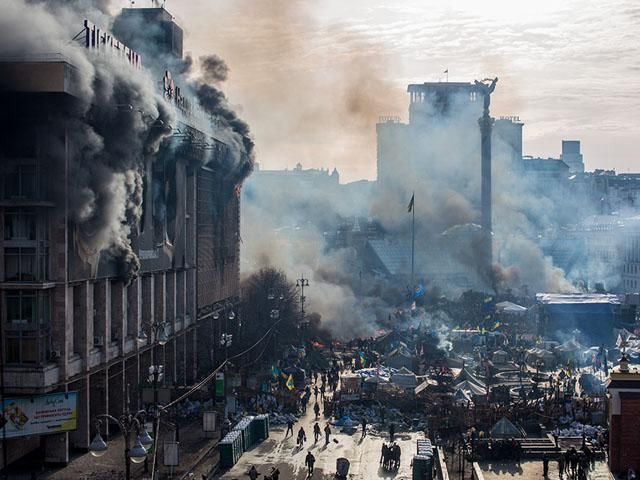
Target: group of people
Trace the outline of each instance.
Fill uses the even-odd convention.
[[[380,463],[385,470],[392,471],[396,471],[400,468],[401,451],[401,447],[394,442],[388,444],[384,443],[382,445],[382,450],[381,454]]]
[[[301,449],[304,445],[307,439],[306,433],[302,425],[298,431],[296,445]],[[324,426],[325,441],[325,445],[328,445],[330,441],[331,429],[328,423]],[[290,419],[287,423],[287,429],[285,433],[285,439],[291,434],[293,436],[294,421]],[[320,425],[316,422],[314,426],[314,443],[316,443],[321,435]]]
[[[559,476],[562,480],[566,474],[570,479],[586,480],[591,466],[595,459],[593,453],[589,448],[585,446],[579,451],[574,447],[567,450],[564,454],[559,456],[558,463]]]
[[[278,468],[273,466],[268,474],[264,474],[264,480],[279,480],[280,472]],[[260,473],[258,471],[255,466],[252,466],[248,473],[250,480],[255,480],[259,477]]]

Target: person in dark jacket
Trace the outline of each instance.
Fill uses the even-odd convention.
[[[325,446],[329,444],[331,431],[328,422],[324,429],[325,436],[326,442],[325,441]]]
[[[314,455],[309,451],[305,459],[305,464],[308,468],[308,476],[312,476],[313,474],[315,459]]]

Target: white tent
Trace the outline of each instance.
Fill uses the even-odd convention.
[[[524,307],[509,301],[505,301],[503,302],[497,303],[495,307],[498,312],[510,314],[515,314],[522,315],[526,313],[528,309]]]

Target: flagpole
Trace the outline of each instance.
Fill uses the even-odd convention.
[[[412,198],[414,199],[412,211],[412,246],[411,269],[411,284],[412,294],[414,291],[414,260],[415,238],[415,192],[413,192]]]

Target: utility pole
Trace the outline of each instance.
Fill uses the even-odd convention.
[[[300,288],[300,305],[301,309],[300,314],[300,323],[302,331],[302,340],[304,344],[304,329],[306,329],[305,314],[304,305],[306,298],[304,292],[305,287],[309,287],[309,281],[301,274],[301,278],[296,280],[296,287]]]

